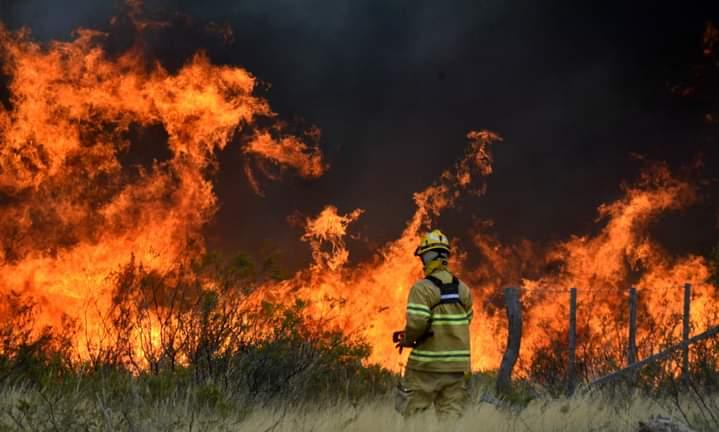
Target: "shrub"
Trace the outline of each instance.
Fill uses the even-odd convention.
[[[12,291],[0,297],[0,316],[4,317],[0,325],[0,384],[4,381],[21,379],[39,384],[48,384],[48,380],[55,380],[61,378],[70,369],[72,361],[72,339],[76,331],[76,325],[66,317],[62,318],[63,326],[60,330],[49,327],[37,329],[35,323],[37,304],[32,298],[23,297],[18,293]]]
[[[389,391],[393,381],[392,374],[376,366],[364,367],[370,352],[370,346],[359,337],[347,335],[327,321],[313,319],[307,312],[307,304],[299,299],[287,305],[255,301],[251,295],[253,287],[265,278],[244,254],[227,260],[214,253],[188,265],[180,265],[165,273],[149,270],[132,260],[110,278],[112,285],[112,307],[101,315],[103,331],[88,342],[89,357],[79,362],[71,348],[72,333],[47,328],[38,333],[34,328],[36,304],[13,293],[6,301],[10,313],[0,329],[0,378],[5,374],[32,385],[44,385],[55,379],[57,385],[81,387],[91,393],[101,392],[107,400],[122,400],[127,392],[141,392],[145,400],[164,400],[180,394],[194,398],[201,404],[227,408],[230,400],[266,404],[278,400],[294,402],[342,398],[354,400]],[[262,269],[273,268],[264,261]]]

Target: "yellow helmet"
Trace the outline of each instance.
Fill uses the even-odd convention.
[[[425,234],[421,237],[420,244],[415,251],[415,255],[419,256],[430,250],[443,250],[448,253],[450,252],[448,239],[440,230],[436,229],[432,231]]]

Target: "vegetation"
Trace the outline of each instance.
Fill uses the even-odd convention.
[[[4,318],[0,327],[0,430],[82,431],[265,430],[376,430],[401,429],[403,420],[393,410],[392,393],[398,377],[379,367],[366,364],[370,347],[360,338],[338,331],[329,320],[318,320],[305,312],[309,306],[300,300],[288,306],[253,299],[252,292],[258,282],[278,276],[270,259],[257,264],[244,254],[228,259],[218,255],[207,255],[201,260],[162,274],[144,268],[133,261],[112,276],[112,308],[102,316],[101,342],[87,342],[88,355],[80,359],[73,344],[82,328],[67,319],[61,329],[35,329],[36,302],[17,293],[8,293],[2,300]],[[698,430],[719,429],[716,362],[719,346],[710,341],[694,349],[691,380],[679,383],[675,371],[679,358],[642,372],[618,387],[588,391],[581,388],[572,400],[561,396],[564,383],[564,347],[552,345],[538,352],[534,366],[520,370],[529,380],[515,382],[513,393],[498,399],[493,393],[494,373],[476,374],[472,380],[473,401],[466,416],[460,421],[459,430],[474,430],[473,425],[482,424],[487,430],[508,431],[576,430],[636,430],[637,422],[655,414],[674,416]],[[416,430],[433,430],[437,420],[430,414],[416,418]],[[553,340],[565,340],[559,335],[547,335]]]
[[[79,331],[76,323],[67,322],[60,333],[48,327],[39,332],[34,328],[35,302],[14,293],[5,296],[2,302],[10,306],[0,329],[0,384],[41,388],[63,386],[93,392],[100,387],[111,397],[120,397],[136,385],[143,390],[145,400],[162,400],[180,389],[190,389],[203,397],[230,398],[264,404],[280,399],[285,402],[311,401],[342,397],[351,401],[387,392],[392,384],[391,374],[381,368],[363,365],[371,350],[363,340],[345,334],[328,322],[311,318],[305,311],[307,305],[299,300],[288,306],[253,300],[246,286],[259,277],[248,259],[242,255],[227,261],[217,256],[209,256],[186,269],[181,267],[165,274],[149,271],[131,261],[127,266],[113,276],[112,308],[102,316],[102,332],[86,344],[87,356],[81,360],[76,357],[72,342]],[[112,388],[103,388],[104,383],[112,383]]]
[[[286,404],[252,405],[208,385],[178,386],[160,398],[151,394],[151,385],[144,379],[127,379],[123,377],[116,381],[96,382],[94,390],[89,391],[90,383],[75,382],[75,386],[43,388],[29,387],[17,384],[0,389],[0,430],[65,431],[335,431],[380,431],[409,429],[402,418],[393,411],[391,396],[386,395],[354,404],[342,399],[319,404]],[[692,398],[680,398],[677,406],[672,399],[657,399],[646,396],[637,396],[620,399],[590,393],[571,398],[535,399],[519,410],[511,405],[495,405],[475,400],[454,430],[481,430],[522,432],[559,431],[637,431],[638,423],[656,415],[671,417],[678,421],[687,416],[697,431],[714,431],[717,427],[707,421]],[[431,412],[410,420],[410,430],[427,431],[446,429],[447,425],[439,426],[438,421]],[[123,391],[111,391],[119,385]]]

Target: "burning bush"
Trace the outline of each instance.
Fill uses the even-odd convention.
[[[20,378],[37,383],[46,383],[50,380],[63,376],[71,367],[75,354],[72,345],[76,330],[75,323],[65,316],[62,321],[63,325],[57,329],[47,326],[38,329],[36,320],[37,304],[33,299],[23,297],[20,293],[11,292],[2,296],[2,305],[0,309],[0,315],[4,317],[0,325],[0,383],[10,378]]]
[[[133,260],[112,276],[113,307],[102,316],[102,339],[87,346],[88,359],[79,359],[70,345],[72,338],[48,328],[33,337],[35,304],[16,294],[8,298],[9,306],[14,315],[4,321],[0,362],[1,377],[21,382],[46,380],[60,371],[66,376],[103,376],[108,373],[140,377],[147,381],[151,392],[163,396],[177,386],[197,386],[205,392],[218,387],[222,394],[265,402],[276,399],[303,401],[335,396],[358,398],[389,390],[391,374],[376,367],[364,367],[371,349],[360,337],[346,334],[327,321],[314,318],[306,313],[307,304],[299,300],[290,305],[252,302],[248,294],[256,282],[264,278],[242,254],[228,261],[214,255],[185,268],[181,266],[165,273],[147,269]],[[49,363],[56,366],[47,370]]]

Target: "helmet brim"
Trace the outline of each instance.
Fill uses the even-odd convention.
[[[446,251],[448,255],[450,254],[450,250],[448,245],[438,244],[434,244],[436,245],[432,245],[424,247],[418,247],[415,251],[414,255],[416,256],[420,256],[425,253],[434,250],[441,250]]]

